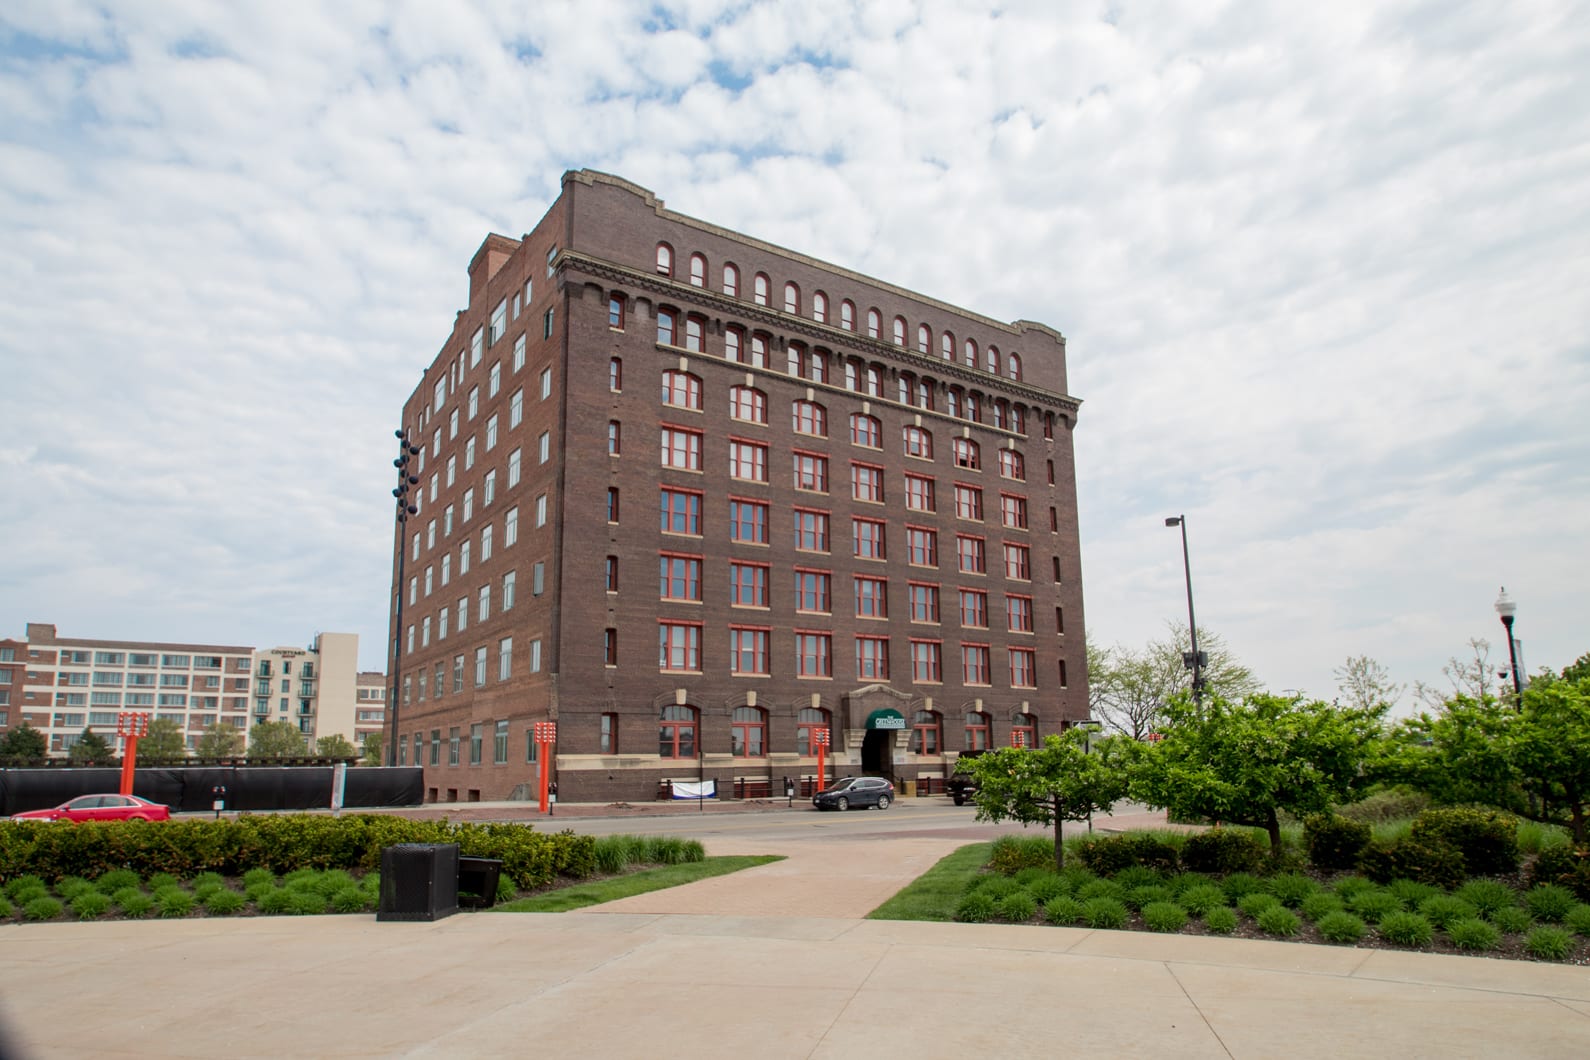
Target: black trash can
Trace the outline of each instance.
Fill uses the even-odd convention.
[[[489,908],[495,903],[503,862],[499,859],[471,856],[460,856],[458,860],[458,901],[460,906],[472,908]]]
[[[377,921],[433,921],[456,913],[458,909],[459,848],[457,844],[399,844],[382,849],[380,898]]]

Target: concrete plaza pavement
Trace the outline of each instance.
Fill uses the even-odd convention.
[[[27,1057],[505,1056],[728,1057],[1153,1056],[1157,1057],[1590,1056],[1590,974],[1580,967],[1272,942],[1053,928],[867,921],[864,914],[966,839],[954,837],[823,837],[813,840],[708,839],[711,853],[784,853],[786,861],[565,915],[467,913],[433,923],[377,923],[372,916],[64,923],[0,926],[0,1054]]]

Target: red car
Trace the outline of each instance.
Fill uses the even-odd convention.
[[[170,819],[170,807],[134,796],[115,794],[82,795],[54,808],[31,811],[12,815],[12,820],[82,821],[137,820],[162,821]]]

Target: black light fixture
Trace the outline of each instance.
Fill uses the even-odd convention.
[[[397,485],[392,491],[395,501],[397,525],[398,565],[396,585],[395,629],[392,652],[392,679],[387,711],[391,734],[386,753],[387,765],[397,765],[399,696],[403,642],[403,602],[407,545],[405,532],[407,517],[418,514],[418,507],[410,502],[410,488],[419,484],[419,477],[411,472],[411,459],[421,453],[420,447],[413,444],[402,428],[393,433],[399,441],[399,456],[392,462],[398,473]]]
[[[1207,663],[1207,655],[1198,649],[1197,634],[1190,575],[1190,563],[1186,527],[1184,514],[1173,517],[1167,517],[1164,524],[1168,527],[1180,527],[1183,547],[1184,569],[1188,608],[1191,651],[1183,654],[1184,667],[1192,671],[1192,691],[1195,703],[1201,701],[1204,684],[1202,672]]]
[[[1510,666],[1515,695],[1515,707],[1521,709],[1522,679],[1519,670],[1516,647],[1513,631],[1517,606],[1502,587],[1494,606],[1507,633]]]

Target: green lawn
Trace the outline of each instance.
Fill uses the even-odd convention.
[[[932,921],[952,921],[955,910],[970,881],[979,874],[991,855],[993,842],[965,845],[943,858],[927,872],[869,914],[869,919]]]
[[[573,885],[498,905],[492,911],[507,912],[560,912],[608,902],[636,895],[669,888],[782,860],[781,855],[707,857],[704,861],[653,868],[598,881]]]

